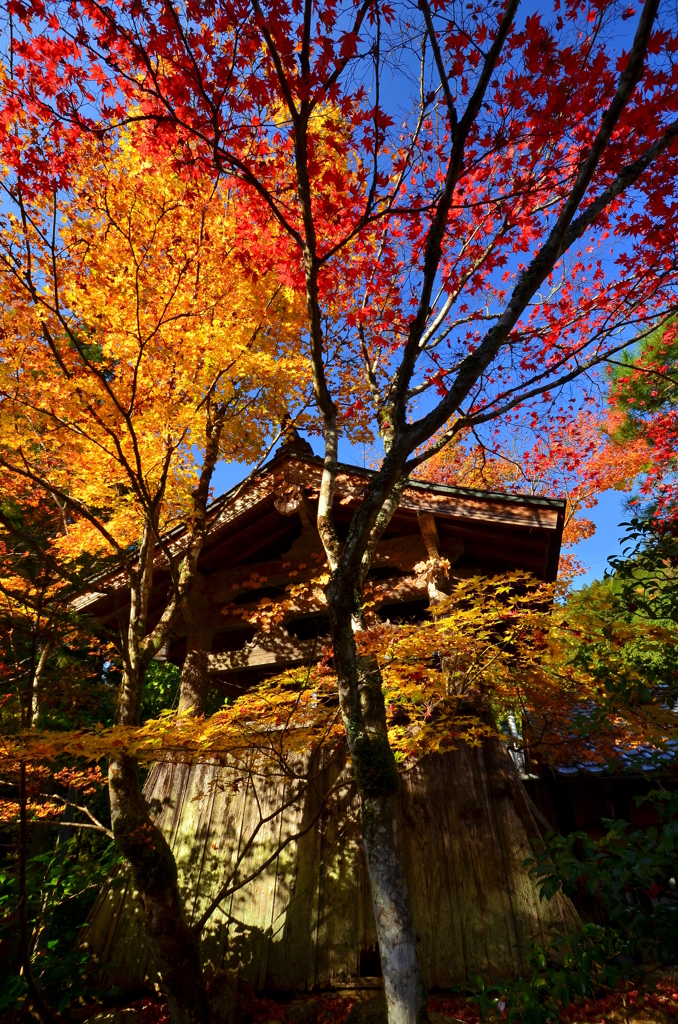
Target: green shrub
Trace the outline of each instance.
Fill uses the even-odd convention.
[[[658,790],[639,800],[647,799],[657,811],[660,825],[643,830],[634,829],[625,821],[605,820],[605,834],[596,841],[582,831],[563,836],[548,832],[541,848],[524,864],[539,882],[541,898],[550,899],[559,891],[572,898],[584,891],[597,901],[603,923],[586,923],[579,932],[570,928],[566,935],[555,938],[547,949],[535,943],[528,952],[530,975],[487,989],[480,977],[470,999],[484,1018],[504,1014],[509,1024],[553,1024],[572,1000],[615,988],[620,981],[631,980],[637,985],[647,984],[647,968],[666,966],[678,960],[678,792]]]

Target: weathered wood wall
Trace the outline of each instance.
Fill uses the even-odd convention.
[[[445,988],[479,975],[490,981],[524,972],[526,947],[577,918],[567,900],[542,901],[521,864],[530,853],[530,824],[516,799],[513,763],[498,740],[480,748],[462,748],[443,755],[432,755],[404,777],[401,795],[401,823],[413,917],[421,938],[420,952],[427,986]],[[221,904],[202,934],[206,970],[233,969],[263,992],[286,992],[370,984],[364,977],[368,965],[375,962],[376,934],[361,842],[357,799],[351,787],[326,809],[308,833],[289,845],[261,875]],[[248,787],[233,792],[227,770],[206,766],[155,765],[145,789],[176,855],[189,916],[196,921],[225,878],[260,813]],[[101,987],[133,988],[154,977],[143,933],[142,912],[129,884],[103,890],[91,916],[85,941],[101,961]],[[264,860],[281,838],[313,819],[319,807],[311,793],[266,825],[242,867],[243,877]],[[264,814],[284,802],[284,785],[269,785],[261,804]]]

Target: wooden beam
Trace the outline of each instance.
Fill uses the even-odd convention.
[[[284,628],[279,627],[267,633],[261,631],[239,651],[209,655],[208,672],[212,674],[270,667],[280,668],[320,659],[322,652],[322,642],[318,640],[299,640],[288,633]]]
[[[315,512],[309,503],[309,491],[319,489],[322,476],[322,461],[292,456],[264,468],[246,487],[237,489],[216,502],[208,511],[208,537],[200,559],[200,569],[207,575],[210,564],[231,564],[236,558],[241,562],[260,545],[260,537],[264,535],[267,543],[287,532],[286,515],[280,516],[280,524],[274,523],[279,513],[270,514],[276,502],[288,512],[297,511],[305,527],[312,524]],[[542,530],[560,539],[565,504],[520,496],[478,492],[468,489],[429,485],[422,481],[418,485],[411,481],[406,487],[394,522],[428,514],[443,534],[442,546],[438,538],[438,550],[450,557],[445,541],[445,523],[459,531],[472,526],[484,533],[493,524]],[[128,602],[126,574],[115,570],[90,580],[88,590],[74,597],[72,607],[78,612],[88,611],[107,625],[114,613],[116,598],[120,598],[123,608]],[[342,467],[337,478],[337,502],[358,503],[363,497],[372,473]],[[374,560],[375,567],[390,563],[404,571],[411,571],[413,564],[431,554],[422,541],[423,554],[413,560],[396,558],[385,549],[386,541],[379,547]],[[559,543],[548,546],[548,536],[536,542],[540,548],[546,539],[549,560],[541,571],[554,578],[557,571]],[[156,561],[158,572],[154,581],[154,593],[166,593],[167,578],[163,554],[159,552]],[[167,540],[173,552],[178,555],[186,541],[186,529],[179,528],[168,533]],[[518,549],[508,539],[507,546],[516,562]],[[485,556],[485,541],[481,538],[482,551]]]
[[[494,522],[517,526],[535,526],[551,530],[558,530],[563,510],[555,503],[531,501],[527,496],[474,492],[474,489],[447,489],[422,481],[420,486],[406,486],[399,507],[401,511],[428,512],[447,518],[476,520],[482,522]],[[347,497],[359,502],[363,498],[370,474],[357,472],[352,474],[343,467],[337,475],[336,488],[337,498]],[[291,459],[285,468],[286,481],[298,483],[305,488],[314,487],[319,488],[322,474],[322,466]]]
[[[392,566],[404,572],[411,572],[416,563],[426,559],[426,548],[421,535],[414,534],[383,540],[377,545],[372,561],[372,567],[379,567]]]
[[[382,604],[416,600],[427,597],[428,593],[426,581],[414,575],[402,578],[377,582],[368,582],[365,589],[365,598],[373,602],[376,609]],[[308,593],[292,598],[285,597],[284,623],[288,623],[300,618],[312,616],[326,611],[327,605],[323,588],[315,585]],[[215,631],[221,631],[240,628],[251,623],[247,615],[255,613],[259,610],[255,591],[252,603],[235,607],[231,605],[223,607],[219,617],[221,621],[215,625]],[[269,603],[264,610],[270,612],[272,607]]]
[[[285,598],[285,608],[284,621],[288,622],[296,619],[310,616],[326,611],[327,605],[323,590],[319,585],[311,588],[309,592],[301,596],[293,598]],[[254,592],[252,602],[238,606],[228,605],[222,607],[218,618],[222,621],[214,628],[218,631],[242,628],[251,624],[247,615],[255,613],[260,609]],[[266,610],[272,610],[270,604]]]
[[[314,576],[318,576],[322,571],[322,561],[318,558],[312,560],[312,556],[320,552],[309,552],[309,561],[304,560],[292,562],[279,558],[272,561],[241,566],[212,574],[208,579],[208,589],[213,602],[218,605],[231,602],[240,594],[250,591],[254,600],[258,589],[279,586],[282,598],[285,585],[311,581]]]
[[[243,565],[211,574],[208,578],[208,591],[213,602],[219,604],[232,602],[239,594],[250,590],[254,600],[257,588],[280,587],[282,592],[287,584],[307,583],[322,572],[325,554],[319,544],[314,545],[312,535],[307,535],[307,546],[300,545],[303,538],[299,538],[285,555],[267,562]],[[411,572],[416,563],[426,559],[426,549],[421,536],[415,534],[381,541],[377,547],[372,563],[374,567],[392,567],[403,572]]]
[[[278,540],[285,544],[285,535],[289,534],[292,527],[289,519],[276,512],[271,505],[258,520],[254,519],[243,525],[242,529],[224,537],[219,541],[214,538],[209,538],[200,558],[201,570],[206,576],[210,577],[209,566],[215,562],[220,565],[232,565],[236,562],[241,563],[263,546]]]
[[[400,504],[402,511],[429,512],[445,519],[467,520],[488,523],[497,523],[513,526],[528,526],[556,530],[559,524],[559,509],[523,504],[516,501],[511,503],[484,497],[451,496],[432,493],[412,493],[406,489]]]

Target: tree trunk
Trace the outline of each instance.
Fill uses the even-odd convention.
[[[389,1024],[418,1024],[426,1020],[425,991],[417,950],[418,937],[413,927],[397,823],[397,798],[395,794],[372,796],[361,792],[363,841],[370,884],[388,1012]]]
[[[50,645],[48,641],[43,647],[34,673],[32,682],[31,705],[31,728],[37,728],[39,724],[40,708],[40,683],[46,660],[50,650]]]
[[[109,783],[112,825],[117,847],[132,867],[134,883],[140,894],[144,910],[145,930],[152,955],[166,990],[171,1024],[208,1024],[209,1017],[198,940],[186,922],[178,887],[176,862],[163,834],[153,823],[139,786],[136,760],[128,755],[111,758],[109,766]]]
[[[352,625],[353,608],[334,601],[330,603],[335,665],[337,673],[341,710],[361,802],[363,841],[370,884],[388,1013],[389,1024],[421,1024],[427,1020],[425,990],[417,949],[418,938],[412,922],[402,851],[398,833],[397,798],[400,783],[394,756],[388,740],[381,674],[375,657],[358,659]]]
[[[117,848],[131,865],[134,881],[144,907],[144,923],[150,949],[167,994],[171,1024],[208,1024],[209,1016],[198,940],[185,920],[179,888],[176,862],[165,837],[153,822],[139,784],[136,759],[125,753],[110,758],[108,778],[112,828]],[[116,716],[117,725],[138,725],[145,668],[154,649],[139,641],[144,636],[152,579],[154,548],[151,531],[147,528],[142,542],[139,558],[140,573],[130,591],[130,612],[126,650],[126,659]]]

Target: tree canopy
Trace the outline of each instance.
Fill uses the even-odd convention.
[[[51,565],[104,555],[117,561],[130,589],[130,613],[117,641],[123,670],[115,724],[137,745],[108,749],[112,831],[142,890],[149,934],[176,1023],[205,1024],[207,1011],[197,943],[183,917],[171,852],[142,802],[136,775],[140,710],[146,670],[181,616],[190,617],[212,473],[219,457],[256,460],[268,450],[286,416],[322,437],[324,466],[316,523],[328,564],[323,582],[330,616],[332,681],[361,799],[365,847],[391,1024],[419,1024],[425,1015],[423,984],[403,874],[395,800],[399,762],[454,706],[454,658],[466,651],[483,682],[477,722],[490,729],[489,695],[548,723],[554,747],[584,735],[594,720],[603,739],[662,742],[669,725],[662,702],[640,678],[673,641],[673,622],[642,625],[612,587],[549,617],[538,604],[552,599],[526,580],[476,581],[438,610],[428,628],[394,636],[371,623],[368,575],[373,554],[411,473],[435,458],[441,475],[461,442],[483,459],[520,427],[536,432],[511,473],[495,467],[503,483],[528,480],[535,489],[567,486],[573,507],[591,505],[597,486],[628,486],[659,437],[638,422],[617,460],[596,431],[597,370],[644,333],[672,329],[676,307],[675,216],[678,129],[675,13],[668,2],[648,0],[636,11],[604,0],[592,6],[571,0],[535,14],[516,1],[418,4],[221,0],[208,3],[13,0],[7,8],[9,48],[0,83],[0,150],[3,172],[0,468],[15,496],[28,483],[58,505],[63,523],[49,535]],[[340,439],[376,439],[384,455],[346,532],[337,529],[334,510]],[[162,556],[171,573],[170,595],[157,623],[147,614],[154,567]],[[186,521],[189,541],[178,559],[166,531]],[[583,645],[567,619],[575,605],[590,639]]]

